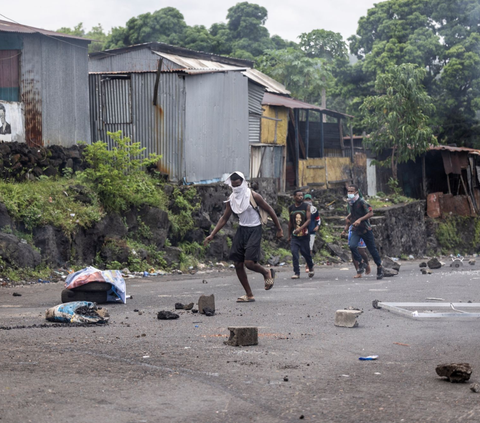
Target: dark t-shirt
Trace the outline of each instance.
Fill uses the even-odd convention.
[[[296,229],[301,227],[305,223],[306,219],[306,214],[309,204],[303,203],[298,207],[294,204],[289,207],[289,213],[292,230],[292,233]],[[298,234],[291,234],[294,236],[304,236],[308,235],[308,228],[304,228],[302,232]]]
[[[362,198],[360,198],[352,205],[347,207],[351,215],[351,222],[352,224],[357,220],[372,211],[372,207]],[[361,222],[361,224],[356,227],[352,227],[352,230],[358,233],[365,233],[366,230],[371,230],[371,225],[368,219]]]

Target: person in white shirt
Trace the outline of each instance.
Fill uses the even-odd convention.
[[[238,298],[236,302],[253,302],[255,299],[249,283],[245,268],[264,275],[265,291],[270,289],[274,286],[275,271],[261,266],[258,262],[260,255],[262,232],[262,226],[259,212],[252,207],[251,200],[252,195],[257,205],[267,212],[277,228],[277,238],[283,238],[283,231],[279,221],[273,209],[260,195],[249,188],[242,172],[236,171],[229,175],[225,183],[231,187],[233,191],[226,203],[226,210],[211,233],[204,241],[205,246],[214,239],[215,234],[221,230],[234,212],[239,218],[239,227],[234,237],[229,258],[234,262],[237,275],[245,291],[245,295]]]

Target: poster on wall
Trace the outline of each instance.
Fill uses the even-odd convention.
[[[24,118],[23,109],[23,104],[19,102],[11,102],[0,100],[0,141],[13,142],[11,141],[25,142]]]

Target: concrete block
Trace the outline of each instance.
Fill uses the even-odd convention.
[[[344,327],[349,327],[349,328],[358,326],[358,323],[356,319],[359,315],[364,312],[360,310],[337,310],[335,317],[335,326]]]
[[[205,314],[204,313],[204,308],[208,308],[214,311],[215,311],[215,301],[214,294],[213,294],[209,296],[201,295],[198,301],[198,307],[199,313]]]
[[[226,345],[235,346],[243,346],[258,345],[258,328],[251,326],[232,326],[227,328],[230,332],[230,336],[228,340],[224,342]]]

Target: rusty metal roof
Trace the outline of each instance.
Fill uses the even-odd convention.
[[[452,152],[459,152],[457,153],[463,152],[467,152],[465,153],[480,155],[480,150],[464,147],[457,147],[445,145],[439,145],[437,146],[431,146],[429,147],[429,151],[434,150],[446,150]]]
[[[277,95],[271,93],[265,92],[262,103],[263,105],[276,106],[281,106],[294,109],[316,110],[318,111],[334,117],[344,117],[353,118],[353,116],[323,108],[319,106],[310,104],[305,102],[288,97]]]
[[[267,92],[279,94],[289,95],[290,93],[283,84],[273,79],[259,71],[252,68],[250,68],[242,73],[246,76],[251,80],[265,87]]]
[[[46,36],[61,38],[68,38],[91,42],[89,39],[81,37],[64,34],[53,31],[46,30],[29,26],[24,25],[17,23],[1,20],[0,21],[0,32],[22,33],[27,34],[32,34],[39,33]]]

